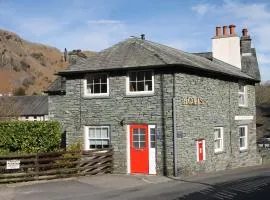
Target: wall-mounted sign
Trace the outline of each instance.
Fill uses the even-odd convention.
[[[235,116],[235,120],[253,120],[253,116]]]
[[[200,105],[204,104],[204,100],[203,99],[198,97],[199,98],[187,97],[185,98],[183,98],[182,103],[184,105]]]
[[[20,160],[7,160],[6,163],[6,169],[20,169]]]

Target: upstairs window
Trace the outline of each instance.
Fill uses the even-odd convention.
[[[108,96],[109,94],[109,82],[108,75],[106,74],[91,74],[87,75],[84,81],[84,92],[85,96]]]
[[[223,151],[223,127],[215,127],[214,130],[214,140],[215,152],[219,152]]]
[[[239,84],[239,89],[238,93],[239,97],[239,106],[247,106],[247,86],[243,85],[244,84]]]
[[[239,126],[238,133],[239,131],[239,141],[240,151],[243,150],[247,149],[247,139],[248,127],[246,126]]]
[[[127,94],[146,94],[153,93],[154,91],[154,79],[153,72],[150,70],[146,70],[148,71],[133,71],[128,73],[127,80]]]

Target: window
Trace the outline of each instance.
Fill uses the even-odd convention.
[[[86,126],[85,129],[85,148],[86,150],[91,149],[97,149],[108,148],[110,145],[109,126]]]
[[[247,87],[242,84],[239,84],[239,93],[238,91],[239,97],[239,106],[247,106],[247,97],[246,90],[247,92]]]
[[[85,80],[84,81],[84,92],[85,96],[105,96],[109,95],[109,82],[108,75],[106,74],[90,74],[88,75],[87,75]]]
[[[155,128],[150,128],[150,146],[151,148],[155,148],[156,146],[156,133]]]
[[[247,128],[247,126],[239,126],[239,131],[238,129],[239,133],[239,140],[240,150],[244,150],[247,149],[247,131],[248,133]]]
[[[214,142],[215,152],[219,152],[223,151],[223,127],[215,127],[214,130]]]
[[[142,128],[134,128],[133,131],[133,147],[136,148],[144,148],[146,145],[146,129]]]
[[[153,72],[151,71],[131,71],[133,72],[129,72],[127,78],[127,94],[146,94],[153,93],[154,91],[154,79]]]

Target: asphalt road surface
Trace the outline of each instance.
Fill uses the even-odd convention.
[[[171,179],[164,177],[151,177],[143,176],[109,175],[93,177],[87,177],[65,180],[60,180],[31,184],[18,184],[0,187],[0,199],[3,200],[95,200],[114,199],[112,200],[143,199],[152,199],[157,200],[161,199],[176,200],[202,200],[211,199],[224,200],[239,199],[243,200],[256,199],[263,199],[270,200],[270,168],[250,168],[247,170],[230,171],[225,173],[222,172],[217,174],[200,177],[195,177],[183,180],[179,179]]]

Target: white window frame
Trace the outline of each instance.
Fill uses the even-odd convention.
[[[223,138],[224,134],[224,128],[222,127],[214,127],[214,149],[215,153],[220,152],[222,152],[224,149],[224,136]],[[215,131],[216,129],[220,130],[220,138],[217,138],[216,135]],[[220,143],[220,148],[216,148],[215,145],[216,141],[219,141]]]
[[[93,74],[88,74],[86,75],[84,80],[83,82],[84,96],[87,97],[100,97],[109,96],[109,77],[107,73],[95,73]],[[87,86],[87,77],[90,76],[97,76],[99,75],[103,75],[107,76],[107,92],[105,93],[88,93]]]
[[[127,73],[126,80],[126,94],[129,95],[141,95],[154,94],[154,74],[153,70],[135,70],[137,71],[133,70],[135,71],[131,71]],[[152,90],[146,91],[130,91],[130,73],[134,73],[135,72],[151,72],[152,78]]]
[[[242,85],[244,89],[244,91],[240,91],[240,87],[238,90],[238,99],[239,107],[247,107],[248,103],[247,94],[247,85],[241,84],[240,82],[239,86]],[[240,101],[240,95],[244,97],[243,98],[244,102],[242,104]]]
[[[246,125],[240,125],[242,126],[238,126],[238,130],[239,142],[239,147],[240,151],[245,150],[248,148],[248,126]],[[243,128],[244,128],[245,132],[245,136],[240,136],[240,129]],[[245,146],[241,147],[240,144],[241,137],[242,138],[244,138]]]
[[[103,140],[108,140],[109,142],[109,147],[111,144],[110,131],[110,127],[108,126],[84,126],[84,149],[86,150],[95,149],[99,149],[97,148],[90,148],[90,140],[91,138],[89,136],[89,129],[92,128],[100,128],[100,129],[104,128],[108,129],[108,137],[104,138],[100,137],[102,138],[96,138],[96,137],[92,140],[96,139]]]

